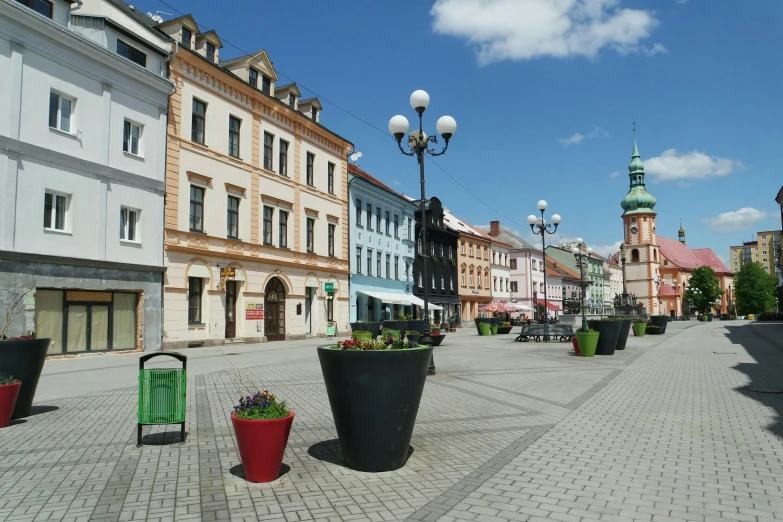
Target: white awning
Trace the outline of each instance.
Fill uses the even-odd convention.
[[[415,306],[424,307],[424,301],[417,297],[410,294],[359,290],[356,291],[358,292],[380,300],[384,303],[408,306]],[[441,306],[430,303],[429,305],[429,309],[434,310],[443,310]]]
[[[411,299],[411,304],[424,308],[424,301],[416,296],[410,295],[405,296]],[[433,303],[429,303],[428,308],[431,310],[443,310],[443,307]]]

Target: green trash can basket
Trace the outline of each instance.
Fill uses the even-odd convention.
[[[142,446],[142,426],[147,425],[181,424],[181,442],[185,442],[186,390],[186,371],[187,357],[178,353],[167,353],[161,352],[140,357],[139,366],[138,422],[138,446]],[[151,359],[160,356],[167,356],[177,358],[182,364],[182,368],[144,369],[144,364]]]

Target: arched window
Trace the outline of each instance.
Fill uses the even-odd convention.
[[[633,249],[631,252],[631,261],[634,262],[639,262],[639,253],[638,249]]]
[[[656,262],[657,260],[657,250],[653,249],[654,259]]]

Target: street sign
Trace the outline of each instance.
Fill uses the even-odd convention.
[[[334,292],[334,282],[325,282],[324,285],[324,291],[327,292]]]
[[[231,266],[229,267],[221,268],[220,271],[220,277],[223,278],[234,278],[235,276],[235,267]]]
[[[331,322],[329,322],[328,324],[327,322],[326,332],[326,336],[329,337],[334,337],[336,334],[336,328],[335,323]]]

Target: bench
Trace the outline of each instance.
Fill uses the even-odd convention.
[[[571,325],[554,325],[533,324],[523,326],[519,334],[515,339],[516,342],[528,342],[532,339],[536,342],[540,342],[543,337],[545,342],[549,340],[545,338],[545,325],[546,327],[546,335],[551,339],[557,339],[561,342],[568,342],[575,334]]]

